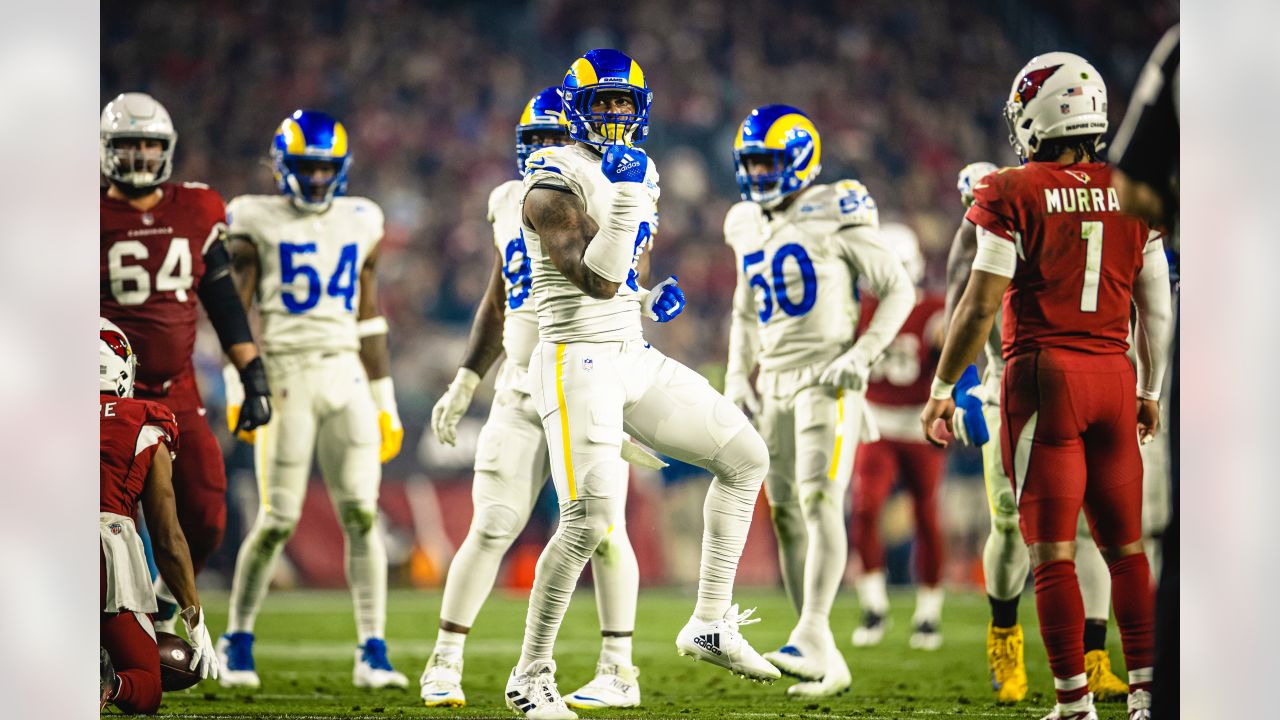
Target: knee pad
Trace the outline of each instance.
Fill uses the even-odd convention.
[[[350,535],[362,536],[368,534],[374,527],[377,515],[377,506],[353,502],[348,503],[344,502],[340,506],[340,519],[343,529]]]
[[[489,505],[478,508],[473,518],[470,532],[474,533],[484,546],[504,550],[514,540],[519,528],[516,527],[519,518],[515,510],[508,507],[497,505]]]
[[[994,494],[992,501],[992,527],[998,532],[1007,534],[1020,532],[1019,523],[1019,513],[1012,489],[1002,489]]]
[[[282,545],[292,536],[298,521],[298,517],[280,514],[273,510],[264,514],[261,523],[261,535],[265,542],[271,545]]]

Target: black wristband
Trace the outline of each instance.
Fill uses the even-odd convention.
[[[239,372],[246,397],[253,396],[269,396],[270,394],[265,367],[261,357],[256,357],[243,368]]]

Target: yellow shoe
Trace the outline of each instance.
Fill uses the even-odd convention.
[[[987,657],[992,687],[996,694],[996,700],[1000,703],[1014,703],[1022,701],[1028,693],[1028,683],[1024,658],[1024,637],[1020,623],[1010,628],[996,628],[989,622],[987,640]]]
[[[1121,702],[1126,700],[1129,690],[1129,686],[1112,671],[1109,655],[1105,650],[1093,650],[1085,654],[1085,668],[1088,679],[1089,690],[1093,693],[1096,701],[1103,702]]]

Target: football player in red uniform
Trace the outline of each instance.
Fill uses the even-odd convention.
[[[171,455],[177,447],[178,429],[174,413],[161,403],[132,398],[137,360],[124,333],[104,317],[100,321],[100,568],[101,710],[109,701],[126,713],[155,714],[161,699],[159,652],[148,612],[156,612],[156,601],[142,543],[132,520],[140,499],[151,531],[156,563],[183,610],[181,614],[194,649],[190,667],[203,677],[218,676],[218,665],[211,638],[205,626],[188,547],[177,519],[171,475]]]
[[[853,487],[854,543],[862,562],[862,573],[857,586],[864,619],[853,635],[854,646],[876,645],[882,640],[888,608],[884,569],[884,552],[879,535],[880,512],[896,482],[900,479],[912,498],[916,528],[915,561],[918,590],[910,647],[934,651],[941,646],[940,621],[943,597],[941,585],[942,543],[937,506],[946,453],[921,439],[917,429],[918,414],[929,396],[929,383],[934,373],[940,347],[944,302],[941,296],[926,295],[917,289],[917,302],[901,329],[872,370],[866,398],[879,430],[880,440],[860,445],[855,461]],[[883,223],[880,236],[902,261],[918,289],[923,279],[926,265],[916,235],[908,226],[897,223]],[[875,311],[875,300],[864,300],[862,317],[870,317]]]
[[[226,479],[221,450],[206,420],[192,364],[198,297],[232,363],[239,369],[247,397],[239,417],[239,429],[248,431],[268,421],[271,411],[266,374],[231,276],[230,258],[224,244],[225,207],[218,193],[198,183],[165,183],[171,173],[176,134],[167,110],[145,93],[124,93],[107,104],[101,115],[101,172],[108,183],[101,193],[100,256],[100,312],[131,336],[145,362],[139,365],[136,387],[138,397],[161,402],[177,415],[183,451],[174,464],[174,486],[179,516],[197,572],[220,543],[226,520]],[[162,601],[171,601],[162,583],[157,585]],[[171,604],[160,612],[161,619],[171,615]]]
[[[1083,663],[1083,606],[1074,566],[1076,520],[1082,506],[1112,576],[1112,604],[1121,636],[1130,684],[1129,719],[1150,718],[1153,606],[1150,570],[1141,539],[1142,468],[1138,440],[1154,436],[1171,319],[1168,268],[1161,243],[1144,222],[1120,213],[1111,167],[1097,160],[1097,143],[1107,126],[1105,85],[1098,71],[1080,56],[1057,52],[1034,57],[1017,75],[1005,110],[1014,147],[1026,164],[989,175],[974,187],[974,202],[965,216],[978,228],[978,249],[968,284],[955,312],[921,424],[927,438],[944,446],[935,426],[940,418],[950,427],[955,405],[950,395],[962,371],[980,350],[1002,301],[1002,353],[1007,363],[1001,393],[1003,464],[1014,486],[1023,537],[1029,547],[1042,634],[1055,680],[1058,703],[1047,719],[1096,720]],[[1131,311],[1136,304],[1137,373],[1126,357]]]

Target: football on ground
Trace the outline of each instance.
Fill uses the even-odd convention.
[[[198,672],[190,670],[190,665],[193,649],[185,640],[171,633],[156,631],[156,639],[160,657],[161,683],[162,689],[166,692],[188,689],[201,680]]]
[[[891,627],[878,648],[853,649],[849,639],[860,615],[852,592],[842,592],[833,611],[832,629],[854,676],[850,692],[829,699],[795,699],[786,697],[787,678],[768,686],[744,681],[719,668],[677,656],[675,638],[695,605],[692,591],[641,590],[633,652],[644,706],[627,710],[580,711],[581,718],[665,718],[718,720],[817,717],[1030,719],[1041,718],[1054,707],[1053,686],[1035,618],[1034,600],[1028,590],[1018,611],[1025,631],[1030,693],[1027,701],[1014,707],[995,704],[984,657],[989,608],[982,592],[949,592],[941,623],[946,642],[934,653],[909,648],[914,592],[891,592]],[[423,708],[416,681],[434,645],[441,593],[394,589],[388,594],[387,639],[391,662],[412,679],[408,690],[358,690],[350,682],[355,636],[348,591],[272,592],[256,624],[255,661],[263,683],[258,691],[227,690],[208,680],[186,691],[165,694],[161,714],[192,720],[303,717],[313,720],[351,718],[516,718],[504,705],[503,688],[519,653],[528,597],[496,590],[482,610],[467,641],[463,683],[468,705],[457,709]],[[592,679],[601,642],[594,598],[589,590],[575,593],[555,648],[558,686],[565,695]],[[749,641],[761,652],[784,645],[794,622],[794,614],[782,590],[739,587],[734,598],[743,608],[756,607],[762,622],[742,629]],[[226,629],[226,593],[201,593],[211,633]],[[1100,720],[1125,720],[1125,704],[1098,704]],[[1114,669],[1124,677],[1118,638],[1113,627],[1108,639]]]

